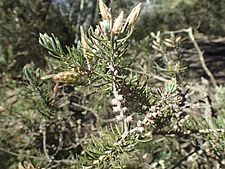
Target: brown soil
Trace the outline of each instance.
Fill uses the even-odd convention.
[[[203,53],[205,60],[206,64],[209,69],[214,75],[218,83],[221,83],[219,84],[225,83],[225,39],[220,39],[222,40],[205,41],[207,40],[197,42],[199,46]],[[184,56],[187,63],[187,67],[191,70],[188,76],[188,77],[193,78],[198,78],[196,79],[203,77],[209,79],[205,72],[202,68],[197,51],[196,51],[191,43],[186,43],[184,46],[185,50],[184,51]]]

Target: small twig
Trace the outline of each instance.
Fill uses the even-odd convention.
[[[213,114],[212,109],[212,105],[210,100],[209,93],[207,89],[208,89],[208,81],[203,79],[202,82],[204,86],[203,86],[204,88],[202,92],[203,94],[203,91],[205,95],[204,99],[203,99],[206,105],[204,113],[204,117],[210,128],[213,129],[215,128],[213,122],[212,118]]]
[[[54,160],[55,163],[62,164],[75,164],[78,162],[75,160],[71,160],[64,159],[60,160]]]
[[[63,133],[60,131],[58,142],[59,142],[57,148],[55,152],[52,156],[53,157],[55,157],[62,148],[63,146]]]
[[[23,156],[21,157],[25,157],[29,159],[36,159],[44,161],[46,161],[46,158],[36,157],[38,156],[27,155],[16,153],[5,149],[1,147],[0,146],[0,151],[7,153],[13,156],[19,157]],[[59,164],[76,164],[76,160],[71,160],[63,159],[61,160],[52,160],[52,162]]]
[[[26,155],[13,152],[4,148],[0,147],[0,151],[7,153],[13,156],[19,157],[20,156],[25,157],[31,159],[33,159],[46,160],[43,158],[30,155]]]
[[[160,76],[154,74],[150,72],[147,72],[135,70],[130,68],[126,68],[126,70],[128,70],[132,72],[135,72],[141,74],[146,74],[146,76],[152,77],[160,81],[164,82],[168,81],[168,80]]]
[[[43,121],[43,125],[41,126],[43,138],[42,140],[43,146],[43,150],[46,157],[48,161],[49,162],[53,161],[52,160],[49,155],[48,152],[46,145],[46,129],[45,118]]]
[[[199,151],[200,150],[196,148],[196,150],[190,153],[186,156],[184,157],[174,165],[171,169],[175,169],[184,161],[193,154]]]
[[[189,36],[197,51],[199,55],[199,58],[201,62],[202,66],[206,73],[210,78],[212,82],[214,87],[215,87],[217,86],[216,81],[213,75],[206,65],[204,58],[203,53],[200,49],[193,35],[192,29],[190,28],[189,27],[188,32]]]
[[[215,133],[219,132],[220,133],[225,133],[225,129],[198,129],[200,130],[196,129],[192,129],[194,130],[181,131],[156,131],[151,134],[156,135],[164,135],[162,136],[171,135],[184,136],[188,135],[197,134],[204,134]]]
[[[194,46],[198,53],[201,64],[203,69],[206,73],[210,79],[214,87],[218,86],[217,85],[216,80],[212,73],[211,72],[208,68],[205,62],[204,58],[203,53],[197,43],[194,37],[193,33],[192,28],[187,28],[189,29],[183,29],[176,31],[170,31],[163,33],[163,35],[170,34],[185,33],[187,33]]]
[[[112,118],[110,119],[104,119],[102,120],[104,124],[113,123],[113,122],[117,122],[117,119],[116,118]]]

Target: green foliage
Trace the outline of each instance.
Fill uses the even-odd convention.
[[[93,1],[88,1],[84,2],[84,7],[80,9],[81,1],[74,1],[66,0],[65,3],[59,3],[55,0],[32,0],[28,1],[24,0],[2,0],[0,3],[0,12],[1,10],[0,19],[0,40],[1,54],[2,52],[1,58],[5,58],[3,63],[0,61],[1,69],[7,70],[14,74],[18,76],[21,74],[23,66],[27,64],[32,62],[38,67],[42,68],[46,68],[47,64],[44,50],[40,46],[37,41],[40,32],[50,32],[56,34],[64,45],[73,43],[75,38],[79,38],[79,26],[83,24],[89,26],[94,20],[95,16],[91,13],[91,9],[95,11],[95,4],[89,5]],[[11,51],[9,54],[9,49]]]
[[[55,57],[62,57],[63,55],[63,50],[59,41],[58,38],[56,38],[52,33],[52,37],[50,37],[46,34],[40,34],[40,38],[39,43],[47,49],[49,50],[50,54]],[[54,52],[54,53],[50,53],[52,52]]]
[[[81,39],[79,43],[73,42],[70,46],[66,46],[52,33],[49,37],[48,33],[40,34],[39,43],[47,50],[54,60],[54,64],[48,64],[51,70],[43,71],[32,64],[26,65],[23,69],[23,76],[21,80],[26,86],[12,96],[18,95],[18,100],[13,105],[6,96],[0,118],[0,134],[4,136],[0,140],[0,154],[7,162],[6,166],[22,169],[27,168],[156,168],[205,168],[224,167],[225,150],[224,143],[225,136],[224,109],[223,105],[224,97],[224,86],[218,87],[215,82],[215,88],[208,85],[214,82],[211,77],[210,82],[205,79],[198,83],[190,84],[185,77],[187,67],[182,54],[182,44],[185,39],[189,39],[198,51],[200,50],[195,40],[191,28],[177,31],[152,33],[140,41],[132,41],[135,26],[142,6],[138,4],[126,18],[120,13],[119,17],[113,17],[112,12],[104,5],[102,0],[99,8],[102,18],[97,25],[89,28],[86,33],[84,27],[80,28]],[[177,1],[172,8],[181,5],[184,1]],[[193,5],[198,1],[188,1],[185,5]],[[0,91],[0,96],[4,96],[6,92]],[[199,51],[199,58],[203,57]],[[208,89],[213,90],[213,95]],[[6,160],[9,156],[12,160]],[[203,70],[208,70],[206,66]]]
[[[115,128],[107,129],[101,130],[96,134],[91,136],[91,140],[90,145],[89,143],[87,147],[84,147],[84,155],[78,156],[77,161],[78,159],[78,163],[82,163],[77,168],[81,167],[82,166],[90,166],[96,168],[119,168],[123,166],[123,162],[122,158],[129,158],[129,156],[126,152],[132,151],[134,149],[135,143],[136,145],[138,141],[137,139],[137,135],[135,138],[135,135],[131,135],[125,139],[121,139],[121,136],[123,132],[116,124]]]
[[[159,30],[167,30],[172,31],[182,29],[185,27],[191,27],[198,33],[198,37],[206,36],[210,37],[219,36],[224,36],[225,32],[225,23],[224,21],[225,11],[223,7],[225,4],[225,2],[220,0],[213,1],[209,0],[198,1],[196,0],[164,0],[162,1],[155,1],[155,3],[146,3],[146,10],[143,15],[138,26],[138,36],[135,38],[139,40],[147,36],[148,32],[153,32]]]

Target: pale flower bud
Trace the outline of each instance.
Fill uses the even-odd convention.
[[[143,124],[141,120],[138,120],[137,123],[137,127],[139,127],[143,126]]]
[[[99,5],[100,13],[102,17],[102,20],[108,20],[109,21],[111,17],[111,14],[108,7],[104,4],[102,0],[99,0]]]
[[[133,119],[132,115],[128,116],[126,118],[127,123],[130,123]]]
[[[117,113],[121,111],[121,109],[120,105],[116,105],[118,106],[113,106],[113,112]]]
[[[123,120],[124,116],[125,115],[119,114],[121,115],[118,115],[115,117],[117,121],[119,121]]]
[[[155,112],[157,110],[156,107],[157,106],[151,106],[150,109],[150,111]]]
[[[121,111],[124,113],[128,111],[127,107],[123,107]]]
[[[111,104],[116,106],[117,105],[121,105],[121,102],[114,98],[113,100],[112,98]]]
[[[130,28],[131,25],[135,25],[134,24],[137,20],[140,14],[141,8],[141,3],[140,3],[134,7],[131,12],[127,18],[126,22]]]
[[[119,33],[120,33],[122,27],[124,14],[124,11],[122,11],[119,16],[115,19],[113,26],[112,31],[114,34]]]
[[[136,131],[140,132],[141,133],[145,130],[144,127],[137,127]]]
[[[116,94],[115,97],[118,101],[122,101],[123,99],[123,95],[120,95]]]

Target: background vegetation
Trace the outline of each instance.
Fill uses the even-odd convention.
[[[51,33],[58,37],[63,51],[73,47],[82,50],[80,39],[80,25],[86,33],[89,27],[97,25],[101,19],[97,0],[83,0],[79,1],[67,0],[0,0],[0,7],[0,139],[0,168],[7,168],[78,168],[85,165],[89,165],[98,168],[120,168],[124,166],[128,168],[223,168],[225,164],[224,140],[225,112],[224,103],[225,99],[224,72],[223,68],[224,62],[225,12],[225,1],[217,0],[172,0],[147,0],[142,2],[142,11],[132,36],[127,42],[129,46],[121,61],[121,80],[117,81],[124,89],[122,93],[126,100],[124,104],[132,114],[133,120],[129,127],[134,128],[139,120],[145,118],[146,112],[154,113],[160,110],[165,117],[152,117],[155,123],[142,134],[136,135],[129,136],[121,147],[117,146],[109,158],[105,158],[106,149],[97,147],[109,147],[120,138],[123,130],[116,121],[111,102],[115,95],[109,85],[98,79],[104,75],[109,76],[107,68],[99,68],[96,76],[84,77],[75,83],[63,84],[57,84],[52,80],[47,80],[46,76],[66,70],[69,61],[65,63],[50,56],[45,48],[46,44],[39,45],[39,33],[46,33],[51,37]],[[104,2],[110,7],[115,18],[123,9],[127,15],[138,2],[133,0]],[[193,28],[195,37],[194,41],[190,36],[189,27]],[[201,61],[201,53],[204,53],[205,61]],[[217,79],[215,83],[209,73],[209,72]],[[76,56],[80,56],[79,50],[74,52]],[[82,65],[85,61],[75,61]],[[209,69],[204,68],[204,62]],[[192,43],[197,41],[198,45]],[[99,153],[96,148],[101,150]]]

